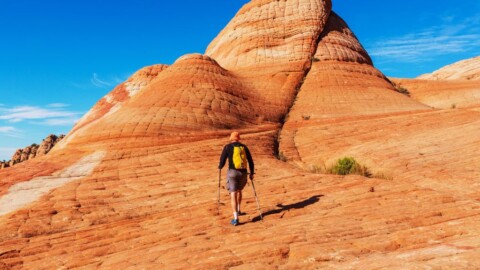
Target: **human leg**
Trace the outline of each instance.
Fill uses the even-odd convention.
[[[237,197],[236,201],[237,203],[237,207],[236,209],[238,213],[241,213],[240,209],[241,209],[242,193],[242,192],[240,189],[237,193],[236,197]]]
[[[236,219],[239,218],[235,215],[237,215],[237,210],[239,206],[238,205],[238,191],[235,191],[230,193],[231,200],[231,204],[232,210],[234,214],[234,218]]]

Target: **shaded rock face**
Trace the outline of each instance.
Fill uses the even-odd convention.
[[[9,167],[9,162],[4,161],[0,161],[0,170],[5,168],[8,167]]]
[[[427,80],[459,80],[480,81],[480,56],[477,57],[460,61],[456,63],[446,66],[430,74],[425,74],[418,77],[418,79]]]
[[[58,143],[65,137],[65,135],[55,136],[57,135],[51,134],[44,139],[38,147],[37,151],[36,152],[36,156],[40,157],[41,156],[45,155]]]
[[[13,165],[21,162],[22,155],[23,151],[23,149],[17,149],[15,153],[13,155],[10,161],[10,166],[14,166]]]
[[[387,78],[373,67],[369,56],[343,20],[331,10],[330,0],[254,0],[245,5],[207,48],[205,55],[191,54],[182,57],[169,67],[160,65],[145,68],[101,99],[67,136],[46,155],[0,171],[0,268],[21,269],[99,268],[112,269],[138,268],[153,269],[264,269],[272,266],[282,269],[385,269],[450,268],[477,269],[479,264],[478,224],[480,215],[478,186],[480,155],[480,110],[436,110],[395,91]],[[243,193],[242,226],[232,228],[228,194],[225,190],[225,169],[220,180],[216,167],[220,153],[232,130],[237,130],[252,153],[256,164],[255,186],[265,221],[261,222],[252,190],[248,185]],[[375,178],[321,174],[338,159],[349,155],[370,169]],[[217,200],[219,179],[222,186],[219,206]],[[285,162],[274,157],[283,152]]]
[[[34,157],[35,157],[37,148],[32,146],[27,146],[29,147],[25,147],[22,151],[20,161],[21,162],[28,160],[31,156]]]

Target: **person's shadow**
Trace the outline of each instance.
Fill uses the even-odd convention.
[[[274,209],[263,213],[263,217],[265,217],[269,215],[278,214],[282,212],[291,210],[292,209],[300,209],[313,204],[319,201],[319,198],[325,196],[323,195],[316,195],[304,200],[296,203],[285,205],[281,204],[277,204],[278,209]],[[252,222],[256,222],[261,220],[261,216],[259,215],[252,219]]]

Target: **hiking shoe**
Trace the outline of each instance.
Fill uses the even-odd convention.
[[[244,212],[239,211],[238,214],[240,216],[246,215],[246,213]]]
[[[237,226],[239,224],[239,220],[237,219],[233,219],[232,218],[231,223],[233,226]]]

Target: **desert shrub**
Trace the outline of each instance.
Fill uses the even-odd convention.
[[[407,96],[410,96],[410,94],[409,90],[400,85],[395,85],[395,91],[396,91]]]
[[[310,165],[308,168],[308,170],[312,173],[318,174],[320,173],[324,173],[325,171],[326,170],[322,167],[317,165]]]
[[[373,175],[373,178],[389,180],[393,180],[393,176],[390,174],[383,172],[378,172]]]
[[[452,104],[451,107],[453,109],[455,109],[456,108],[456,104]]]
[[[304,115],[301,117],[305,120],[308,120],[312,117],[308,115]]]
[[[360,175],[367,177],[371,177],[372,175],[366,167],[360,164],[352,157],[345,157],[343,158],[338,160],[336,164],[328,171],[331,173],[341,175],[355,174]]]
[[[312,60],[312,62],[318,62],[321,60],[315,57],[313,57]]]
[[[410,93],[408,89],[404,88],[401,84],[396,84],[398,83],[392,82],[390,81],[393,86],[395,91],[399,93],[403,94],[410,97]]]

